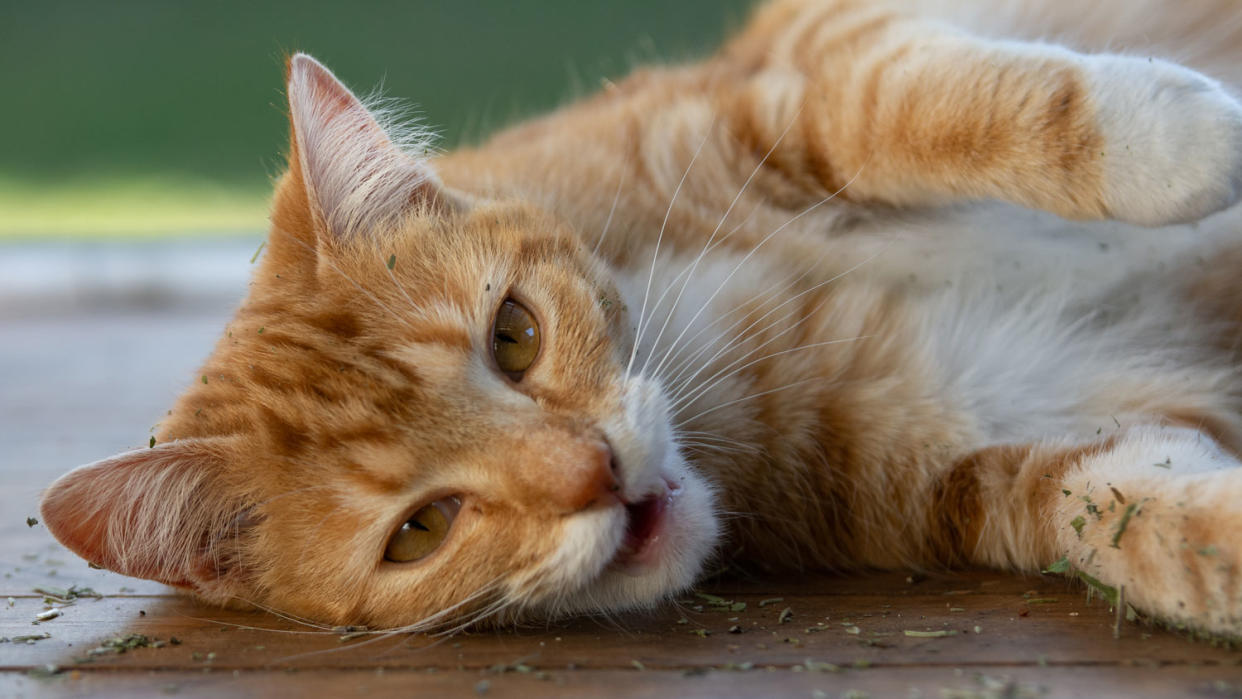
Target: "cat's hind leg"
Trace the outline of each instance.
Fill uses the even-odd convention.
[[[1056,45],[987,39],[972,35],[952,25],[907,13],[899,3],[840,0],[833,2],[783,2],[767,7],[743,34],[730,44],[717,64],[732,77],[718,81],[721,106],[740,138],[760,154],[775,148],[769,160],[797,185],[831,193],[848,184],[841,196],[862,202],[906,206],[936,205],[963,199],[996,198],[1078,219],[1113,218],[1150,226],[1192,221],[1232,205],[1242,194],[1242,107],[1219,83],[1193,71],[1156,58],[1081,54]]]
[[[1242,462],[1200,431],[1186,428],[1151,426],[1131,429],[1107,439],[1083,445],[1042,444],[984,449],[959,462],[939,479],[929,510],[929,544],[942,557],[959,557],[972,563],[1037,571],[1057,562],[1115,589],[1125,585],[1126,600],[1140,610],[1159,619],[1216,633],[1242,637]]]

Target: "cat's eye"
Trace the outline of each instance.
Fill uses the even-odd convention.
[[[497,310],[492,331],[492,351],[497,367],[515,381],[519,380],[534,362],[540,350],[540,333],[538,325],[532,313],[521,304],[512,299],[506,299]]]
[[[384,558],[389,561],[402,563],[420,560],[435,551],[445,539],[460,506],[460,501],[455,496],[438,500],[419,509],[392,535],[386,547]]]

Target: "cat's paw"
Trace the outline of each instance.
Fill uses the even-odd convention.
[[[1097,115],[1103,136],[1104,202],[1112,218],[1152,226],[1194,221],[1233,205],[1242,195],[1242,106],[1216,82],[1191,70],[1157,59],[1097,55],[1088,59],[1087,71],[1097,103]]]

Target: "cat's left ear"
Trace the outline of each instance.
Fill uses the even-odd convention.
[[[463,200],[443,187],[422,154],[405,150],[424,151],[426,143],[408,143],[400,148],[360,100],[325,67],[308,55],[297,53],[288,62],[288,92],[291,125],[290,170],[297,169],[304,187],[310,218],[320,232],[336,239],[349,239],[397,221],[415,208],[442,214],[465,207]]]
[[[127,575],[194,589],[206,597],[222,602],[235,594],[246,573],[240,563],[240,538],[248,533],[252,521],[241,497],[232,492],[222,477],[222,464],[229,450],[222,438],[180,440],[130,451],[76,469],[60,477],[44,494],[40,509],[43,522],[61,543],[92,564]]]

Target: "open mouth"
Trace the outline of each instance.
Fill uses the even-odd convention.
[[[658,545],[666,531],[667,512],[673,501],[680,493],[681,487],[665,480],[660,492],[648,496],[638,501],[626,504],[627,525],[624,539],[613,561],[613,565],[623,569],[639,567],[652,562],[658,551]]]

